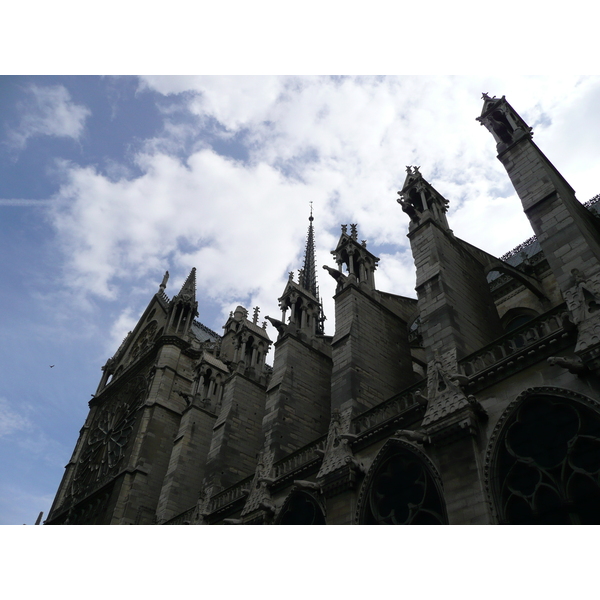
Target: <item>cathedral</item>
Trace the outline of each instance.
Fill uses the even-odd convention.
[[[160,525],[273,524],[600,524],[600,238],[599,195],[584,205],[577,200],[574,190],[532,140],[532,130],[505,99],[484,95],[479,123],[487,128],[535,235],[499,259],[455,236],[447,220],[448,200],[426,180],[418,167],[409,167],[397,201],[409,218],[408,236],[416,268],[416,299],[390,294],[375,287],[377,261],[354,224],[342,226],[331,264],[322,267],[335,281],[335,335],[325,335],[315,259],[314,222],[310,215],[304,262],[297,278],[292,272],[279,300],[281,315],[266,317],[278,334],[272,341],[257,313],[238,305],[218,334],[197,321],[195,269],[172,298],[166,294],[168,272],[137,324],[102,369],[102,377],[45,524],[156,524]],[[265,361],[271,350],[272,367]]]

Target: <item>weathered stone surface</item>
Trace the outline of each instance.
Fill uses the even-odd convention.
[[[272,369],[265,364],[271,341],[257,315],[238,305],[227,320],[222,337],[196,321],[195,272],[171,301],[165,293],[167,275],[134,329],[104,366],[102,377],[49,516],[47,523],[142,524],[155,522],[171,524],[550,523],[600,523],[598,471],[600,466],[600,346],[600,229],[597,213],[580,204],[566,181],[533,142],[531,129],[505,100],[485,95],[480,122],[488,128],[536,236],[498,259],[454,236],[447,220],[448,201],[411,165],[397,200],[409,219],[408,234],[416,268],[416,300],[377,290],[374,276],[379,260],[358,237],[357,224],[344,225],[333,255],[337,267],[324,268],[336,281],[334,337],[325,336],[316,273],[313,221],[311,214],[303,268],[296,280],[292,271],[280,298],[281,318],[267,317],[277,330]]]

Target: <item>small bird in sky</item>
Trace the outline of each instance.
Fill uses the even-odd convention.
[[[52,368],[56,365],[50,365],[50,368]]]

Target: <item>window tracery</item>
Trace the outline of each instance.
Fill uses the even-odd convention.
[[[73,483],[73,493],[77,496],[87,493],[100,485],[116,474],[122,466],[129,440],[133,431],[138,411],[145,397],[146,383],[144,378],[140,377],[126,385],[121,392],[101,406],[99,411],[95,418],[80,455]]]
[[[326,525],[322,509],[316,499],[311,495],[304,492],[293,493],[282,509],[278,522],[282,525]]]
[[[600,415],[589,405],[556,395],[540,393],[526,398],[518,404],[506,421],[498,438],[492,471],[495,475],[493,484],[499,522],[511,524],[600,524]]]
[[[365,482],[362,503],[363,507],[360,522],[364,524],[418,525],[447,523],[446,512],[440,488],[432,473],[430,466],[423,459],[410,449],[410,445],[396,441],[384,451],[381,459],[377,459],[370,471]]]

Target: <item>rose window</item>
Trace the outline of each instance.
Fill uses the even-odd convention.
[[[98,485],[111,475],[116,473],[123,459],[126,447],[134,427],[136,412],[140,402],[129,403],[122,401],[108,406],[99,414],[89,434],[82,451],[75,479],[75,489],[78,494]]]

